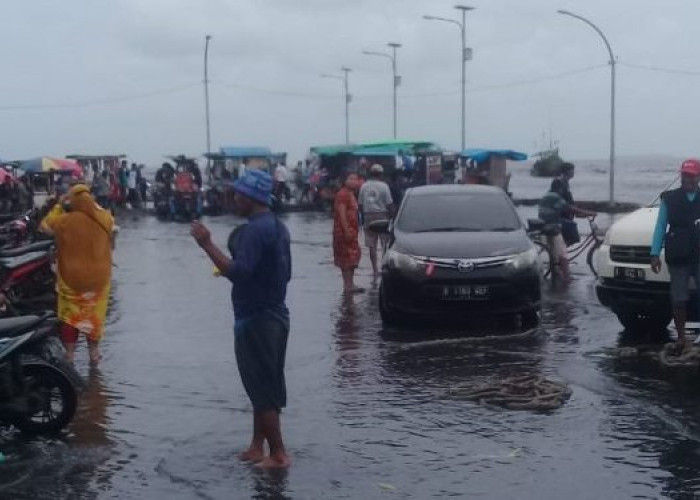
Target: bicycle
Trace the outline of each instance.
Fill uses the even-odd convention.
[[[542,220],[530,220],[530,229],[528,234],[537,247],[539,260],[543,278],[547,279],[551,277],[554,282],[559,274],[558,263],[554,257],[553,250],[548,243],[548,237],[555,236],[560,233],[561,229],[558,224],[545,224]],[[587,251],[586,258],[586,263],[595,277],[598,276],[593,259],[595,253],[602,244],[604,240],[604,233],[595,222],[595,217],[588,217],[590,231],[582,241],[571,246],[567,250],[567,259],[569,263],[573,262]]]

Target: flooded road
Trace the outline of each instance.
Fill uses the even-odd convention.
[[[401,341],[401,333],[383,334],[366,255],[357,281],[369,291],[343,300],[339,274],[332,264],[330,220],[322,214],[291,214],[284,217],[292,233],[294,268],[288,298],[292,320],[287,366],[289,405],[283,415],[284,434],[294,464],[287,474],[260,473],[234,458],[248,442],[253,417],[235,367],[229,285],[224,279],[213,277],[210,262],[190,239],[187,225],[158,222],[154,217],[123,215],[115,258],[114,293],[100,371],[89,373],[85,348],[78,352],[78,367],[90,382],[77,419],[64,438],[27,440],[10,431],[3,431],[0,448],[9,458],[0,467],[0,497],[17,499],[92,498],[142,499],[321,498],[569,498],[693,498],[700,489],[700,397],[695,378],[663,373],[646,364],[618,362],[604,350],[626,340],[616,319],[598,304],[589,271],[581,264],[570,291],[547,294],[540,330],[523,338],[503,340],[449,338],[439,330]],[[450,396],[450,388],[495,377],[538,374],[568,383],[574,394],[560,410],[544,414],[493,409]],[[224,217],[209,220],[217,242],[223,244],[236,219]]]

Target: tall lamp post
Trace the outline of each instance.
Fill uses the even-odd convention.
[[[349,87],[348,76],[352,69],[346,67],[342,67],[341,70],[343,72],[343,76],[327,74],[322,74],[321,77],[324,78],[329,78],[339,80],[343,82],[344,91],[345,109],[345,143],[348,144],[350,143],[349,136],[349,105],[352,99],[352,97],[349,91]]]
[[[611,206],[614,205],[615,199],[615,181],[615,135],[616,131],[615,127],[616,115],[616,60],[609,41],[600,28],[599,28],[591,21],[581,16],[566,10],[558,10],[557,13],[580,20],[595,30],[602,39],[609,53],[609,62],[611,69],[611,91],[610,130],[610,148],[609,171],[609,202]]]
[[[466,62],[472,58],[472,50],[466,47],[466,12],[476,9],[472,7],[461,5],[457,5],[454,7],[462,12],[462,21],[446,18],[428,15],[422,17],[427,20],[447,22],[458,26],[461,31],[461,111],[461,147],[464,151],[466,143]]]
[[[209,91],[208,86],[209,82],[208,77],[208,55],[209,43],[212,37],[211,35],[206,35],[205,40],[204,69],[204,79],[205,101],[206,127],[207,153],[207,170],[211,176],[210,167],[211,144],[210,127],[210,118],[209,95]]]
[[[397,48],[401,48],[402,44],[392,42],[387,44],[392,50],[391,54],[373,51],[362,51],[364,55],[384,57],[391,61],[393,74],[393,138],[397,139],[397,89],[401,82],[401,78],[397,75],[396,52]]]

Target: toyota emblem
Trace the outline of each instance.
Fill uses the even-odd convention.
[[[459,272],[466,273],[472,272],[475,268],[475,266],[473,262],[466,260],[460,260],[457,265],[457,268]]]

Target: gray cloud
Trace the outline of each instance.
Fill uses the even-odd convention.
[[[388,137],[391,130],[391,79],[388,61],[361,55],[363,49],[384,50],[389,40],[405,44],[399,51],[400,93],[400,136],[431,139],[453,148],[459,146],[459,32],[455,26],[421,20],[423,14],[457,16],[450,1],[353,0],[74,0],[70,2],[5,0],[0,5],[4,28],[0,34],[3,77],[0,81],[0,106],[68,104],[138,95],[189,85],[193,87],[140,99],[82,108],[1,110],[0,158],[76,152],[125,151],[139,161],[158,163],[162,154],[181,152],[197,154],[205,150],[202,78],[203,35],[211,33],[212,125],[214,144],[264,144],[299,157],[312,145],[343,140],[341,82],[319,78],[320,73],[337,72],[343,64],[352,67],[352,139],[375,140]],[[495,0],[478,2],[468,21],[468,42],[476,51],[468,67],[468,138],[471,145],[507,146],[533,152],[537,140],[549,126],[569,157],[604,157],[607,153],[609,76],[606,51],[594,32],[584,24],[555,14],[556,8],[568,8],[593,19],[607,32],[621,63],[700,70],[695,25],[700,5],[690,0],[671,0],[661,5],[650,0],[529,1]],[[696,91],[700,76],[672,74],[619,66],[619,149],[621,154],[660,153],[684,155],[696,154],[695,116],[699,98]],[[498,86],[594,66],[602,67],[567,77],[508,87]]]

